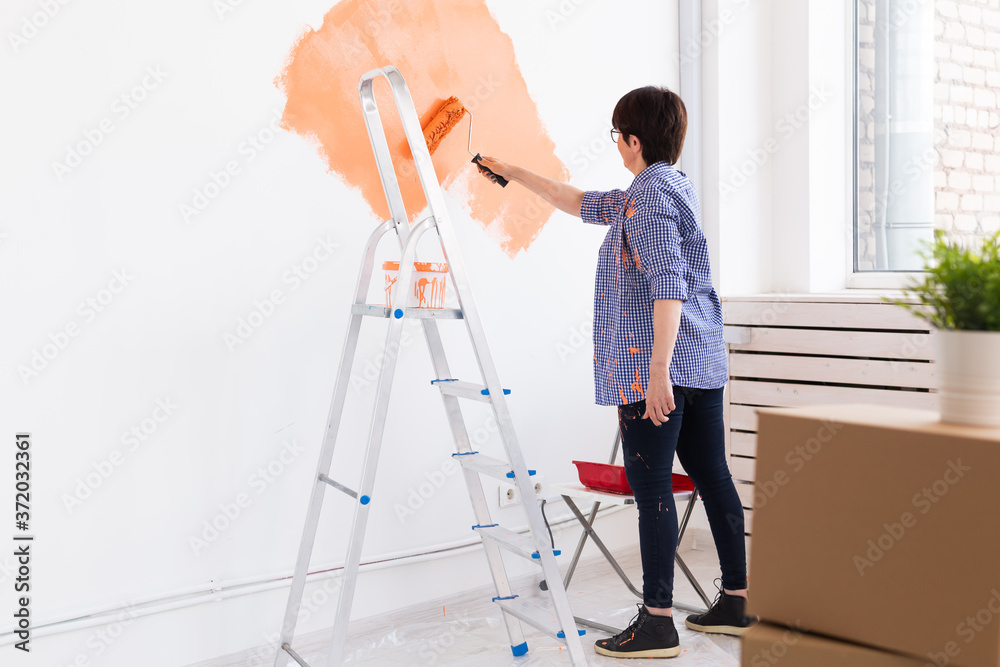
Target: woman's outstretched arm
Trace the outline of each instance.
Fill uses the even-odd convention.
[[[560,210],[580,218],[584,192],[576,187],[545,177],[524,168],[502,162],[491,157],[483,156],[482,165],[488,168],[496,174],[508,180],[517,182],[541,197]],[[491,178],[490,174],[482,172],[487,178]]]

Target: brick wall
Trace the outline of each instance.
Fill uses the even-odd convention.
[[[935,54],[936,72],[934,113],[937,132],[936,146],[939,158],[935,171],[935,192],[936,226],[947,231],[954,237],[982,237],[1000,230],[1000,116],[997,109],[1000,82],[1000,0],[935,0]]]

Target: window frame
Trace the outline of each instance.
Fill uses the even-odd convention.
[[[860,139],[859,134],[859,52],[858,41],[859,7],[862,0],[853,0],[851,4],[851,18],[849,34],[850,46],[850,89],[851,93],[849,118],[851,143],[849,167],[851,172],[848,180],[851,188],[850,198],[851,207],[846,280],[846,289],[871,289],[894,290],[902,289],[922,280],[925,272],[895,271],[858,271],[857,266],[859,215],[859,201],[858,172]]]

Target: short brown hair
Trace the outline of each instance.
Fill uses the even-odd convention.
[[[618,101],[612,116],[612,125],[624,135],[638,137],[641,143],[643,158],[647,165],[663,161],[671,165],[676,163],[680,156],[686,134],[687,122],[686,106],[678,95],[664,87],[647,86],[633,90],[625,95]]]

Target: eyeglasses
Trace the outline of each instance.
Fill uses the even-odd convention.
[[[618,139],[618,137],[622,134],[621,131],[620,131],[616,129],[612,129],[610,132],[611,138],[614,143],[617,143]]]

